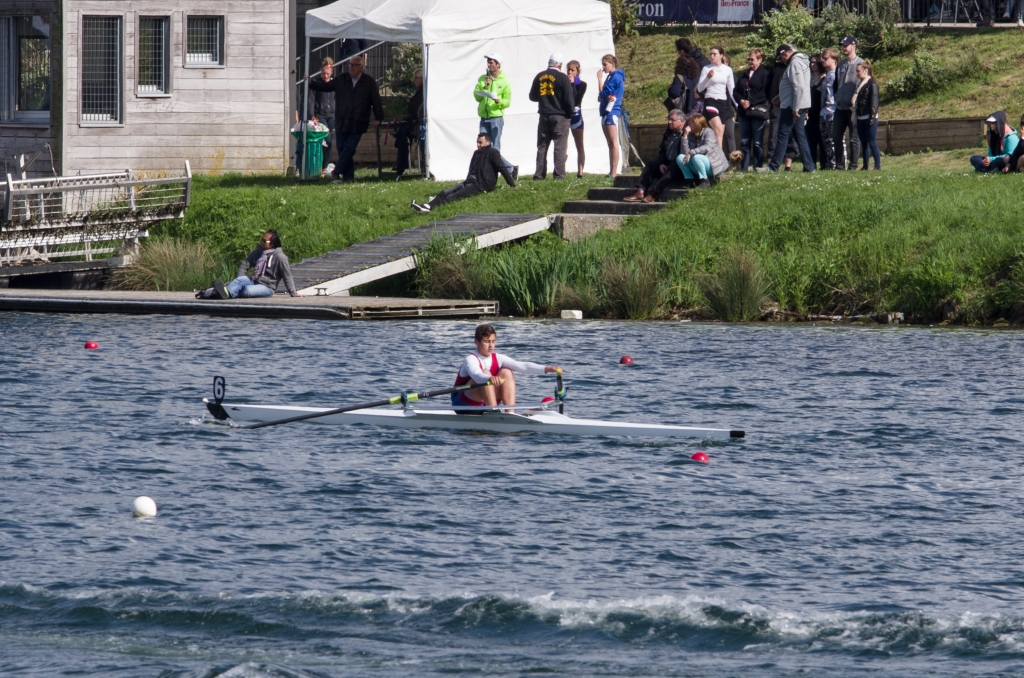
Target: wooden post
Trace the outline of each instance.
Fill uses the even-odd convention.
[[[307,34],[304,64],[305,77],[304,81],[303,102],[303,115],[300,122],[302,133],[301,144],[302,142],[302,165],[300,177],[303,182],[307,178],[305,169],[308,162],[308,150],[306,146],[308,131],[307,119],[308,115],[309,68],[310,48],[311,41]]]

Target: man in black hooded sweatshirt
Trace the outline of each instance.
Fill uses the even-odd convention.
[[[428,213],[438,206],[494,190],[497,184],[497,175],[501,175],[509,186],[517,188],[513,178],[501,157],[501,153],[492,147],[490,134],[480,134],[477,138],[477,150],[472,156],[467,176],[464,182],[444,190],[425,204],[420,204],[413,200],[410,206],[416,211]]]

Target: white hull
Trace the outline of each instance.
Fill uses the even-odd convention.
[[[355,410],[309,420],[324,424],[361,424],[405,428],[427,428],[484,431],[504,433],[535,432],[584,436],[638,436],[726,440],[745,437],[742,431],[657,424],[646,424],[573,418],[550,411],[539,411],[529,414],[488,411],[478,415],[458,414],[451,410],[400,410],[375,408]],[[234,404],[220,403],[233,421],[241,423],[256,423],[327,411],[332,408]]]

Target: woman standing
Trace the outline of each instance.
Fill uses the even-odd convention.
[[[749,70],[738,79],[734,96],[738,103],[737,112],[740,126],[741,150],[743,152],[742,171],[748,171],[752,163],[755,169],[761,167],[763,162],[763,141],[765,125],[770,114],[767,92],[769,84],[768,70],[761,68],[765,54],[760,48],[749,51],[747,59]]]
[[[707,188],[720,175],[728,170],[729,164],[714,132],[709,126],[703,115],[695,114],[690,119],[683,131],[681,143],[681,153],[676,158],[676,162],[686,179],[695,182],[697,188]]]
[[[869,153],[874,157],[874,170],[880,170],[880,151],[876,141],[878,122],[879,96],[879,88],[877,83],[873,78],[873,70],[870,61],[865,60],[857,65],[857,74],[859,81],[852,100],[857,120],[857,132],[861,143],[863,164],[860,170],[868,170],[868,163]]]
[[[680,53],[676,61],[673,80],[668,88],[667,97],[664,103],[668,111],[675,110],[682,110],[685,114],[689,115],[695,102],[695,89],[700,76],[701,68],[693,58],[685,53]]]
[[[703,68],[700,77],[697,88],[704,98],[704,114],[715,134],[720,146],[722,146],[726,124],[733,124],[731,101],[735,85],[734,75],[730,67],[725,65],[722,60],[724,49],[719,46],[714,46],[709,53],[710,65]]]
[[[820,125],[822,106],[821,90],[825,74],[825,70],[820,55],[816,54],[809,58],[811,94],[811,103],[805,123],[805,130],[811,156],[820,167],[824,168],[824,148]]]
[[[600,89],[599,97],[601,118],[603,131],[609,147],[610,171],[608,178],[615,179],[619,167],[620,155],[618,140],[618,125],[624,92],[625,73],[618,68],[616,56],[607,53],[602,59],[602,69],[597,74]]]
[[[583,100],[588,84],[579,78],[581,66],[577,60],[568,61],[567,74],[574,90],[575,100],[573,115],[570,122],[570,128],[577,152],[577,162],[578,166],[577,177],[582,179],[585,161],[584,139],[583,135],[584,129],[584,124],[581,109]]]

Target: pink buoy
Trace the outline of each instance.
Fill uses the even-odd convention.
[[[625,355],[620,358],[619,365],[634,365],[634,360],[630,355]]]
[[[691,456],[691,460],[700,463],[709,463],[709,458],[707,454],[701,451],[698,451]]]
[[[94,341],[87,341],[84,346],[85,349],[92,350],[98,349],[99,347],[98,343]]]

